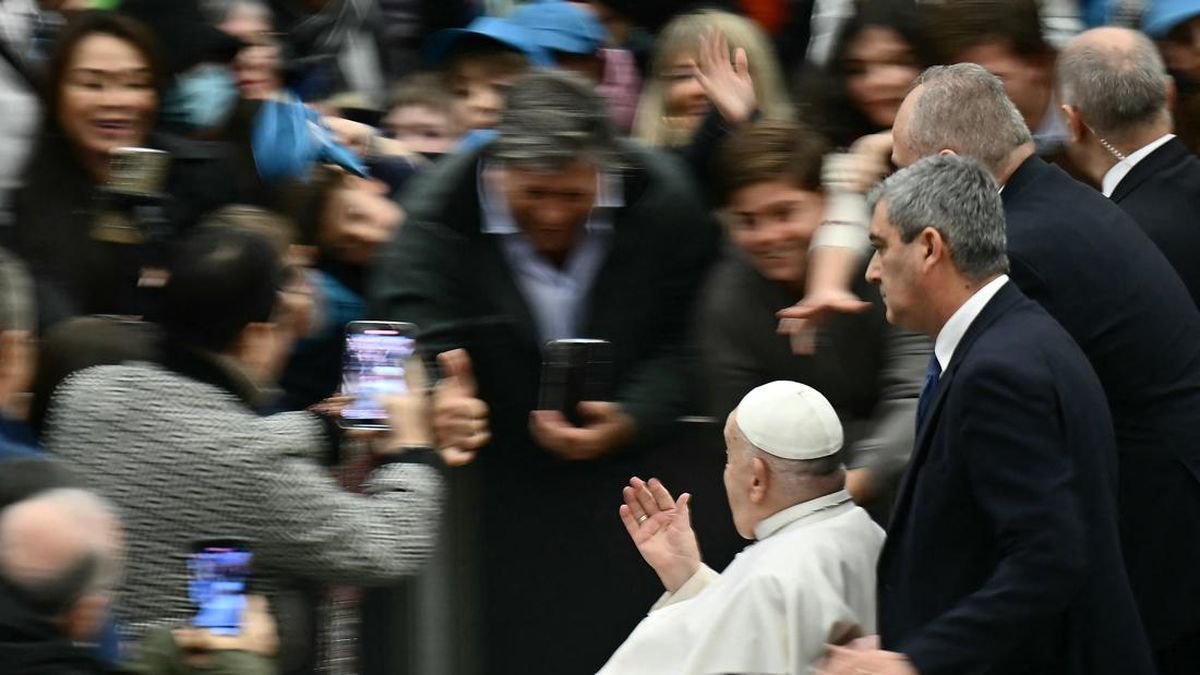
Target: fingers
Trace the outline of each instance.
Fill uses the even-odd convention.
[[[738,48],[735,53],[734,60],[734,69],[737,75],[741,78],[749,78],[750,75],[749,70],[748,57],[745,50],[742,48]]]
[[[636,541],[639,528],[639,523],[631,508],[628,504],[622,504],[619,508],[619,515],[621,520],[630,536]],[[623,492],[630,489],[624,488]]]
[[[578,410],[580,414],[584,419],[590,422],[601,423],[611,420],[619,409],[618,405],[612,402],[594,401],[584,401],[578,404]]]
[[[477,386],[470,357],[467,351],[463,349],[455,349],[450,351],[439,354],[437,358],[443,372],[442,384],[449,392],[466,397],[476,397]]]
[[[690,493],[683,493],[675,504],[677,512],[676,522],[678,522],[690,525],[690,505],[691,497]]]
[[[636,497],[637,491],[634,487],[627,486],[622,489],[622,496],[626,506],[630,511],[635,520],[640,521],[645,517],[649,516]]]
[[[477,452],[464,450],[458,447],[449,446],[439,449],[438,453],[447,466],[452,467],[462,466],[470,463],[476,458]]]
[[[415,353],[404,362],[404,375],[409,393],[421,396],[423,399],[426,393],[428,378],[424,364],[422,359]]]
[[[675,507],[675,503],[673,497],[661,482],[657,478],[652,478],[647,485],[650,494],[659,510],[669,510]]]
[[[631,479],[631,485],[638,503],[646,514],[652,517],[661,511],[655,499],[648,488],[646,483],[637,478]]]

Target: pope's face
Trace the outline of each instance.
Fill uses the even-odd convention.
[[[744,539],[754,539],[754,528],[753,509],[749,494],[754,479],[753,470],[753,455],[749,445],[736,425],[736,410],[728,416],[724,432],[727,451],[727,461],[724,473],[724,483],[736,530]]]

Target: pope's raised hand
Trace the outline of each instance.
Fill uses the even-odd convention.
[[[651,479],[648,483],[635,476],[623,490],[624,503],[619,508],[620,516],[634,543],[645,560],[655,570],[667,591],[674,593],[696,573],[701,564],[700,550],[690,522],[690,494],[684,493],[676,501],[659,480]]]

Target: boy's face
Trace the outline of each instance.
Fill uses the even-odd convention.
[[[450,79],[453,92],[456,100],[457,115],[467,130],[495,128],[503,110],[508,89],[519,74],[515,72],[499,72],[495,67],[483,60],[477,59],[469,59],[460,62],[454,67]]]
[[[451,152],[461,134],[461,129],[450,113],[423,105],[412,105],[394,108],[385,119],[385,125],[395,139],[401,141],[414,152],[425,154],[445,154]]]

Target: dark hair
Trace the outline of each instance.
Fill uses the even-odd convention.
[[[444,79],[437,74],[428,72],[409,74],[398,81],[389,94],[388,109],[392,110],[402,107],[420,106],[448,114],[453,112],[454,96],[447,86]]]
[[[1043,37],[1038,0],[946,0],[939,3],[931,3],[928,11],[930,31],[939,50],[939,61],[946,63],[958,61],[961,54],[972,48],[991,43],[1000,42],[1011,48],[1016,55],[1024,57],[1045,56],[1053,51]]]
[[[823,137],[800,124],[781,121],[759,121],[740,130],[725,141],[718,154],[714,171],[719,181],[722,202],[726,204],[734,192],[749,186],[775,180],[783,180],[803,190],[816,191],[821,190],[821,174],[823,158],[829,146]]]
[[[579,159],[586,159],[606,168],[619,167],[621,151],[617,135],[609,117],[606,102],[595,90],[594,85],[575,73],[544,68],[525,75],[515,81],[508,94],[507,104],[497,127],[497,138],[485,150],[490,158],[537,171],[555,172]]]
[[[530,64],[529,59],[524,53],[501,42],[482,35],[467,35],[455,44],[452,52],[441,67],[441,72],[445,78],[453,78],[467,62],[481,62],[487,65],[491,72],[501,75],[517,75],[527,70]],[[451,79],[448,83],[453,84]]]
[[[270,321],[276,308],[277,292],[284,278],[283,262],[272,243],[259,233],[220,225],[202,225],[175,245],[168,268],[169,278],[163,289],[161,305],[155,317],[168,339],[180,346],[220,353],[230,348],[248,325]]]
[[[936,57],[926,30],[924,6],[917,6],[910,0],[866,0],[859,3],[855,14],[842,25],[837,34],[825,73],[809,73],[801,83],[802,99],[818,101],[818,109],[814,111],[817,125],[839,146],[848,146],[861,136],[880,131],[852,101],[846,83],[849,73],[847,63],[849,49],[861,33],[870,28],[882,28],[895,32],[913,51],[918,71],[936,62]]]
[[[142,55],[151,70],[154,89],[161,102],[168,83],[168,71],[154,36],[140,22],[127,16],[109,11],[94,10],[83,12],[73,18],[58,36],[44,79],[44,95],[47,117],[56,127],[62,84],[80,43],[93,35],[109,35],[130,44]]]

